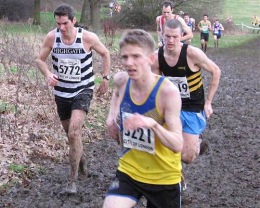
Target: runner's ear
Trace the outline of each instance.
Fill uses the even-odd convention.
[[[76,17],[74,17],[72,21],[72,22],[75,26],[76,22]]]
[[[152,53],[149,55],[150,65],[152,66],[154,64],[155,60],[155,55],[156,54]]]

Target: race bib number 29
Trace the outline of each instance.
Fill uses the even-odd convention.
[[[153,154],[155,154],[155,142],[154,133],[151,129],[145,128],[137,128],[139,129],[129,131],[123,130],[123,146],[127,148],[137,149],[138,150],[147,152]],[[123,112],[125,113],[122,114],[123,121],[129,116],[133,115],[132,114]]]
[[[78,59],[60,59],[58,63],[58,75],[59,79],[61,79],[67,81],[76,82],[80,82],[81,80],[81,69],[80,60]]]

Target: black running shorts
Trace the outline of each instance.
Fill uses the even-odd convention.
[[[90,103],[93,97],[93,90],[91,89],[84,89],[84,90],[79,93],[79,94],[72,98],[64,98],[57,96],[55,96],[55,100],[57,107],[57,111],[61,121],[65,120],[70,119],[72,110],[82,110],[86,112],[87,113],[89,109]]]
[[[106,195],[111,196],[113,195],[118,196],[127,197],[138,202],[143,195],[147,200],[147,208],[181,208],[181,184],[167,185],[158,185],[142,183],[137,181],[133,179],[123,172],[117,171],[116,178],[112,183],[109,188]]]

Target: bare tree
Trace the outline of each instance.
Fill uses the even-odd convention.
[[[100,32],[101,28],[101,23],[100,10],[102,5],[105,4],[110,4],[108,3],[112,0],[84,0],[82,10],[80,19],[80,23],[88,28],[90,28],[94,31],[96,32]]]
[[[98,33],[99,31],[100,33],[101,27],[101,21],[100,14],[101,4],[101,0],[88,0],[90,4],[90,13],[91,25],[94,31]]]
[[[40,8],[41,0],[34,0],[34,9],[33,24],[35,25],[39,25],[41,24],[40,13]]]
[[[90,3],[89,5],[88,0],[84,0],[81,13],[80,21],[81,25],[85,26],[85,27],[89,28],[91,24],[90,17]]]

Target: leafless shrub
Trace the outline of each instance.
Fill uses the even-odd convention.
[[[0,37],[0,86],[1,90],[0,99],[0,148],[1,168],[0,175],[3,183],[12,178],[5,172],[9,172],[8,167],[11,163],[33,165],[31,158],[37,154],[37,158],[41,153],[45,158],[54,159],[58,159],[63,157],[67,153],[66,136],[61,127],[56,111],[56,106],[52,94],[52,90],[47,85],[44,78],[36,67],[35,60],[37,55],[42,41],[42,36],[32,32],[32,35],[11,33],[7,30],[5,26],[1,24]],[[5,176],[9,179],[2,178]]]
[[[119,28],[117,24],[111,19],[107,19],[103,21],[103,31],[106,41],[106,45],[110,47],[113,45],[116,33],[117,32]]]

